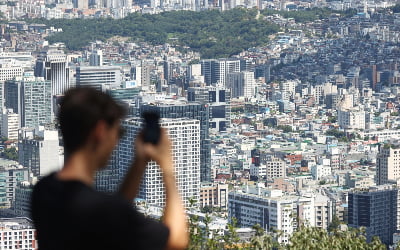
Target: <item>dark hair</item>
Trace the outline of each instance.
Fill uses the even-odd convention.
[[[65,96],[61,100],[59,112],[59,121],[64,143],[64,149],[67,157],[85,144],[91,132],[99,121],[103,120],[110,126],[125,116],[125,109],[114,101],[111,96],[93,88],[83,87],[79,87],[77,88],[72,88],[65,92]]]

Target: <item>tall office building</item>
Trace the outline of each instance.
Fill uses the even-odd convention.
[[[20,127],[30,127],[34,128],[40,125],[44,125],[52,122],[52,106],[51,83],[50,81],[46,80],[42,77],[34,77],[32,73],[26,72],[23,77],[12,80],[5,83],[5,90],[4,94],[5,98],[5,105],[7,109],[12,109],[14,113],[18,113],[19,117],[19,123]]]
[[[211,177],[211,145],[209,135],[209,109],[208,105],[203,104],[199,103],[189,102],[173,102],[169,103],[142,104],[140,107],[140,112],[148,111],[152,111],[160,113],[160,118],[175,118],[173,119],[184,118],[195,119],[200,121],[200,168],[201,176],[200,174],[201,181],[210,181]]]
[[[393,243],[393,235],[396,231],[398,226],[398,208],[399,201],[398,189],[388,185],[373,187],[368,191],[354,191],[349,193],[348,198],[348,225],[355,228],[364,227],[366,228],[366,233],[367,241],[370,242],[373,236],[378,236],[382,242],[388,246]]]
[[[131,67],[131,80],[135,82],[135,84],[137,87],[142,86],[142,67],[140,66],[135,66],[135,65]]]
[[[19,131],[18,150],[18,160],[20,164],[27,168],[37,177],[41,177],[46,175],[54,171],[59,170],[60,166],[59,149],[59,144],[58,131],[42,130],[36,132],[32,129],[22,129]]]
[[[210,128],[214,129],[217,131],[226,131],[226,129],[230,127],[230,110],[231,112],[230,103],[230,90],[223,87],[219,87],[207,86],[205,87],[193,87],[188,89],[188,98],[187,96],[189,102],[198,102],[209,105],[210,113],[210,117],[209,124]]]
[[[208,59],[206,60],[201,60],[201,72],[205,79],[205,83],[208,85],[218,85],[225,86],[228,74],[235,72],[240,72],[240,59]]]
[[[52,95],[59,95],[64,93],[70,87],[70,72],[68,66],[67,57],[62,50],[52,49],[41,53],[37,60],[35,67],[35,77],[43,77],[47,80],[51,81]]]
[[[15,189],[19,182],[26,181],[28,180],[28,169],[18,164],[17,162],[3,159],[0,159],[0,183],[3,183],[0,187],[0,209],[10,208],[13,202],[15,195]]]
[[[400,145],[392,145],[386,144],[379,146],[379,153],[377,154],[376,171],[376,176],[377,184],[380,185],[386,184],[392,181],[398,181],[400,178]]]
[[[17,80],[9,80],[4,83],[4,105],[6,109],[12,109],[14,113],[20,113],[21,107],[20,108],[21,102],[20,100],[21,96],[21,92],[20,94],[21,88],[21,81]]]
[[[90,54],[89,61],[89,65],[92,66],[103,66],[103,54],[101,50],[95,50]]]
[[[150,87],[151,81],[150,77],[150,73],[152,70],[153,66],[151,65],[146,64],[142,62],[142,65],[140,70],[141,76],[140,75],[141,81],[141,86],[146,87]],[[138,77],[139,75],[137,74],[136,76]]]
[[[76,85],[82,87],[92,87],[103,92],[109,89],[115,88],[119,88],[121,84],[121,71],[120,67],[116,66],[81,66],[76,68]]]
[[[251,98],[255,95],[255,91],[256,85],[253,72],[245,71],[241,72],[232,73],[228,74],[227,79],[226,87],[231,90],[231,94],[232,98],[241,97]]]
[[[176,179],[179,193],[180,193],[185,206],[189,207],[189,198],[199,199],[200,187],[200,121],[186,118],[180,118],[176,119],[160,119],[160,126],[166,128],[173,144],[173,155]],[[165,206],[165,191],[163,185],[162,174],[158,165],[154,162],[150,162],[143,177],[138,197],[144,199],[149,205],[161,206]],[[142,121],[138,118],[131,118],[123,121],[122,125],[127,132],[127,136],[121,139],[118,148],[117,156],[116,157],[120,172],[118,173],[120,177],[124,176],[132,160],[134,154],[134,150],[132,142],[138,133],[142,128]]]
[[[177,66],[178,66],[175,62],[170,59],[166,57],[164,58],[163,67],[163,73],[164,79],[168,84],[172,80],[177,70]]]
[[[33,184],[32,184],[28,181],[20,181],[22,182],[18,182],[17,186],[15,187],[14,196],[14,200],[12,204],[12,207],[14,215],[19,217],[23,217],[30,218],[31,216],[31,196],[33,189]]]
[[[22,89],[20,92],[21,96],[20,100],[21,102],[21,106],[20,119],[22,127],[30,127],[35,128],[40,125],[44,125],[52,122],[52,103],[51,86],[51,82],[43,79],[45,78],[28,77],[24,77],[21,85]]]

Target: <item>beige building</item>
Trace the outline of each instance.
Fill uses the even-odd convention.
[[[400,145],[393,145],[385,144],[380,146],[379,152],[377,156],[377,165],[376,169],[377,173],[376,174],[377,184],[380,185],[386,184],[390,181],[397,181],[400,177]]]
[[[227,208],[228,190],[228,184],[216,183],[203,183],[200,189],[200,207],[206,207],[204,206],[214,207]]]

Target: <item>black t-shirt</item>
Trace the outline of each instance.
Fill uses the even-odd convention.
[[[40,180],[34,188],[32,196],[32,216],[37,232],[39,248],[41,250],[101,249],[113,250],[126,249],[164,249],[169,235],[169,229],[161,223],[145,217],[134,209],[128,201],[118,195],[109,195],[98,192],[80,181],[64,181],[57,179],[54,173]]]

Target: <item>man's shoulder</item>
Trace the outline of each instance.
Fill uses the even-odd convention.
[[[32,197],[33,202],[40,203],[41,206],[45,206],[57,203],[63,204],[72,210],[76,208],[81,212],[101,207],[102,210],[113,209],[120,207],[129,207],[129,203],[116,195],[109,195],[98,191],[78,180],[60,180],[57,178],[55,173],[53,173],[41,179],[34,187]]]

